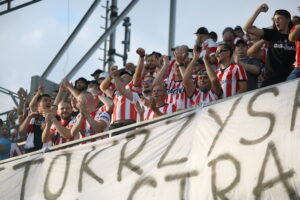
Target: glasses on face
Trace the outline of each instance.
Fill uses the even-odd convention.
[[[225,52],[229,50],[227,49],[223,49],[215,52],[217,54],[222,54],[220,53]]]
[[[153,80],[146,80],[141,83],[145,84],[152,84],[153,82]]]

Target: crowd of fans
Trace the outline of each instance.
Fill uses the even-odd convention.
[[[273,26],[261,29],[254,26],[253,24],[259,14],[268,11],[268,6],[264,3],[256,10],[243,27],[237,26],[234,29],[230,27],[225,28],[222,34],[222,41],[217,43],[218,37],[215,32],[209,32],[206,27],[201,27],[195,32],[196,40],[195,46],[191,49],[185,45],[176,46],[172,59],[158,52],[147,53],[142,47],[135,50],[139,58],[136,66],[132,63],[127,63],[125,67],[119,70],[117,66],[111,66],[109,73],[98,69],[92,74],[93,80],[89,81],[82,77],[76,80],[73,86],[67,79],[62,80],[58,91],[54,91],[51,95],[44,93],[44,86],[40,85],[34,96],[30,99],[25,90],[21,88],[18,92],[20,100],[19,107],[8,114],[7,123],[0,122],[0,160],[13,156],[31,152],[50,146],[57,145],[139,122],[192,107],[199,106],[223,98],[300,77],[300,51],[299,47],[300,37],[300,19],[297,15],[292,18],[289,12],[285,10],[277,10],[273,17]],[[23,148],[18,146],[15,139],[23,136],[26,142]]]

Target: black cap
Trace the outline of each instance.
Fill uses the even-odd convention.
[[[82,81],[86,83],[88,86],[89,82],[89,81],[83,77],[78,78],[75,82],[75,87],[78,81]]]
[[[104,71],[102,70],[98,69],[94,71],[95,72],[90,75],[92,76],[96,76],[94,75],[100,74]]]
[[[274,16],[277,15],[285,16],[287,18],[291,19],[291,15],[287,10],[281,9],[280,10],[276,10],[274,14]]]
[[[124,69],[119,70],[120,73],[118,74],[121,76],[125,74],[127,74],[131,76],[133,76],[133,75],[132,71]]]
[[[200,27],[195,34],[204,34],[208,35],[209,34],[208,29],[204,27]]]

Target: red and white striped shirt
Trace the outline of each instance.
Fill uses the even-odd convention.
[[[196,88],[195,91],[191,97],[192,106],[196,106],[200,105],[204,103],[208,103],[213,101],[219,99],[217,95],[214,93],[212,89],[205,93],[198,88]]]
[[[24,148],[19,146],[17,143],[11,143],[10,157],[13,157],[21,155],[25,153]]]
[[[119,93],[119,91],[115,90],[114,95],[113,101],[114,103],[114,108],[112,116],[112,123],[119,120],[132,120],[136,121],[136,118],[137,114],[133,103],[128,99],[124,96]],[[138,92],[138,90],[133,86],[132,82],[126,86],[126,89],[128,89],[133,92]]]
[[[109,127],[110,121],[110,117],[109,113],[105,112],[101,112],[103,111],[103,108],[101,108],[106,106],[101,106],[103,107],[98,108],[94,111],[90,113],[91,118],[99,122],[101,122],[105,123],[106,127],[103,131],[107,131]],[[80,130],[80,137],[83,138],[96,134],[95,130],[93,129],[87,120],[83,120]],[[70,127],[71,127],[79,120],[81,113],[79,113],[76,118],[76,120],[72,120],[70,123]],[[91,142],[97,141],[95,140],[91,140]]]
[[[65,138],[59,134],[55,125],[53,124],[52,123],[50,130],[51,135],[52,133],[52,145],[58,145],[71,141],[75,140],[74,139],[74,137],[68,138],[70,139]],[[59,121],[61,125],[66,127],[69,128],[71,127],[69,126],[68,126],[71,121],[63,121],[61,120]]]
[[[186,94],[184,86],[182,81],[173,81],[165,80],[167,91],[168,97],[167,95],[166,103],[171,104],[169,103],[173,103],[177,108],[177,110],[180,110],[185,109],[191,107],[191,101],[187,94]]]
[[[294,67],[299,67],[300,69],[300,42],[299,40],[295,41],[296,53],[296,55],[295,60]],[[292,26],[294,27],[291,29],[291,32],[295,30],[296,26]]]
[[[206,51],[209,51],[209,55],[211,56],[216,54],[215,53],[217,49],[217,43],[215,42],[210,38],[207,39],[203,42],[201,46],[202,46],[200,54],[200,58],[204,57],[204,56],[206,53]]]
[[[216,71],[216,73],[220,83],[223,90],[223,98],[235,95],[239,89],[238,82],[239,81],[245,81],[247,80],[247,76],[245,70],[241,65],[237,64],[233,64],[223,70],[220,66]]]
[[[159,111],[164,114],[168,114],[171,113],[176,112],[176,107],[175,105],[171,103],[172,104],[164,104],[163,106],[159,107]],[[144,120],[148,120],[153,119],[157,117],[153,110],[148,107],[144,106],[145,110],[144,115]]]

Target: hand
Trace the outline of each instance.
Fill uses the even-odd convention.
[[[17,93],[20,99],[24,100],[25,101],[27,97],[27,91],[25,91],[22,87],[20,88],[19,89]]]
[[[90,114],[87,112],[86,104],[85,103],[81,103],[77,105],[78,108],[82,116],[85,117]]]
[[[139,103],[138,101],[135,105],[135,110],[141,115],[143,115],[145,110],[144,111],[144,107],[139,104]]]
[[[51,123],[54,119],[55,117],[53,113],[51,112],[44,112],[43,115],[45,118],[46,123]]]
[[[144,57],[145,55],[145,50],[142,48],[138,48],[136,51],[136,52],[140,57]]]
[[[60,92],[64,92],[68,90],[67,89],[65,86],[63,81],[65,80],[63,79],[60,84],[59,86],[59,90]]]
[[[112,69],[112,71],[110,73],[110,77],[113,78],[119,77],[119,73],[120,74],[117,68],[116,68]]]
[[[111,72],[117,70],[118,70],[118,66],[116,64],[115,66],[111,66],[110,71]]]
[[[37,112],[31,112],[28,116],[30,119],[35,118],[39,116],[39,113]]]
[[[152,111],[157,110],[156,103],[155,99],[151,97],[150,100],[150,109],[154,110]]]
[[[169,56],[165,55],[164,55],[162,59],[163,59],[163,65],[167,65],[169,62]]]
[[[38,87],[38,91],[39,95],[43,95],[44,94],[45,86],[45,84],[44,86],[41,82]]]
[[[200,51],[197,45],[195,45],[193,49],[193,59],[194,59],[198,60],[200,56]]]
[[[150,103],[149,99],[147,99],[143,97],[141,97],[141,100],[144,105],[148,107],[150,107]]]
[[[62,80],[61,85],[61,86],[65,88],[74,87],[72,85],[66,77]]]
[[[258,8],[260,12],[267,12],[269,8],[267,4],[263,4]]]
[[[15,108],[9,112],[7,116],[8,119],[12,119],[13,121],[13,118],[17,112],[17,109]]]

